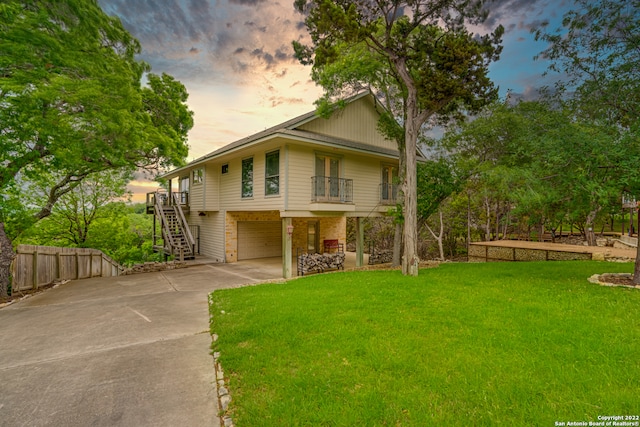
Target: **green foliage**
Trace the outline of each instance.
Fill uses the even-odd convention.
[[[453,169],[455,165],[443,158],[428,161],[418,164],[418,215],[420,220],[425,220],[438,210],[439,206],[450,196],[459,190],[462,180]]]
[[[148,215],[139,205],[127,205],[123,202],[113,202],[100,206],[93,214],[92,220],[81,227],[82,234],[80,239],[75,229],[77,225],[73,220],[83,221],[82,216],[75,212],[66,211],[62,206],[58,206],[52,215],[40,221],[17,238],[14,242],[21,243],[50,246],[73,247],[83,247],[99,249],[121,264],[126,266],[149,261],[161,261],[160,255],[153,252],[152,241],[152,229],[153,225],[152,216]]]
[[[513,214],[522,216],[526,215],[535,224],[543,223],[554,229],[564,219],[592,226],[598,214],[609,212],[609,207],[618,205],[622,193],[638,186],[640,182],[640,172],[630,165],[640,163],[640,146],[633,144],[614,128],[591,121],[579,120],[570,110],[554,110],[539,102],[522,102],[515,105],[495,104],[475,120],[446,136],[444,144],[456,150],[477,181],[484,183],[479,193],[492,194],[514,205]]]
[[[117,18],[107,16],[100,8],[96,0],[66,0],[45,2],[36,0],[5,0],[0,5],[0,133],[0,221],[10,221],[5,230],[15,236],[35,222],[49,216],[60,198],[74,191],[88,176],[110,170],[156,169],[163,166],[182,164],[187,154],[187,133],[193,124],[192,114],[186,106],[187,92],[183,85],[168,75],[158,76],[147,74],[148,87],[141,87],[141,80],[151,67],[134,57],[140,53],[140,45],[124,28]],[[34,196],[25,192],[33,188],[46,189],[39,205],[33,205]],[[8,277],[8,263],[2,263],[0,281]],[[11,247],[2,246],[3,259],[9,259]],[[6,283],[0,283],[0,295],[5,293]],[[81,225],[73,233],[81,234]],[[86,237],[79,236],[79,242],[86,241]]]
[[[571,95],[570,101],[574,109],[581,115],[627,128],[637,126],[640,115],[640,80],[637,73],[640,68],[640,51],[638,47],[638,28],[640,28],[640,0],[604,0],[596,2],[585,0],[576,0],[574,9],[564,15],[562,28],[549,32],[543,27],[536,30],[536,38],[547,42],[550,46],[540,54],[553,63],[548,71],[561,73],[561,77],[556,84],[555,89],[558,95]]]
[[[0,104],[0,163],[4,166],[0,172],[0,187],[3,191],[15,180],[38,180],[42,173],[53,171],[63,178],[53,187],[51,202],[90,174],[108,169],[181,164],[187,152],[186,134],[192,125],[191,115],[186,106],[186,92],[180,83],[167,76],[148,75],[149,87],[142,88],[140,84],[144,72],[149,70],[148,65],[134,58],[140,51],[139,43],[123,28],[118,19],[104,14],[95,0],[68,0],[57,2],[23,1],[4,2],[0,19]]]

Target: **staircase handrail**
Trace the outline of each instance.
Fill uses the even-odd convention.
[[[159,192],[155,198],[155,208],[156,212],[160,215],[161,221],[162,234],[164,243],[165,250],[168,242],[169,244],[170,253],[173,255],[173,250],[175,246],[171,233],[167,231],[168,226],[168,222],[166,218],[161,200],[161,197],[157,197],[160,195]]]
[[[178,194],[173,193],[174,201],[175,202],[174,207],[178,215],[179,220],[179,224],[182,230],[183,235],[186,237],[187,241],[191,248],[192,255],[195,255],[195,240],[191,232],[179,202]]]

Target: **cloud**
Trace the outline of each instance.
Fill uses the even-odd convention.
[[[248,6],[255,6],[257,5],[265,2],[265,0],[230,0],[230,3],[239,4],[239,5]]]
[[[107,13],[119,16],[125,26],[143,45],[142,58],[150,63],[154,69],[161,68],[180,79],[188,72],[189,77],[206,81],[214,74],[220,81],[245,80],[252,77],[236,75],[277,69],[275,67],[284,63],[288,66],[300,66],[293,57],[293,50],[289,41],[305,37],[306,31],[300,24],[300,16],[292,5],[288,7],[280,3],[261,0],[135,0],[99,0],[100,4]],[[203,74],[199,76],[194,75],[195,70],[200,70]],[[193,68],[196,53],[199,63]]]

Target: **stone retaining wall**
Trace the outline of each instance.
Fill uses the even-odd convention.
[[[121,274],[126,275],[141,273],[145,273],[163,271],[176,269],[188,267],[187,266],[186,262],[174,261],[167,262],[149,262],[142,264],[137,264],[127,269]]]

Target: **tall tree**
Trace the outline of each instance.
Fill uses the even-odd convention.
[[[316,69],[340,63],[344,48],[363,44],[375,58],[382,58],[398,81],[387,80],[396,87],[391,93],[395,98],[395,104],[403,106],[403,116],[395,118],[404,131],[404,179],[402,186],[404,197],[404,241],[403,274],[418,275],[417,236],[417,155],[417,141],[423,125],[437,114],[442,118],[458,117],[464,109],[474,111],[496,96],[496,90],[487,75],[489,62],[497,59],[500,51],[499,43],[503,30],[501,26],[491,34],[479,36],[470,33],[465,27],[465,23],[478,24],[487,16],[481,11],[482,2],[471,2],[467,0],[380,1],[362,0],[320,0],[316,1],[296,0],[295,5],[299,11],[306,14],[305,22],[311,36],[312,46],[304,46],[299,43],[294,44],[298,57]],[[376,87],[378,79],[365,80],[368,86]]]
[[[613,131],[617,132],[616,146],[623,146],[632,153],[640,144],[640,55],[640,0],[605,0],[594,2],[587,0],[574,0],[574,8],[564,15],[561,28],[549,31],[545,26],[537,30],[536,37],[549,43],[549,47],[540,55],[551,60],[550,72],[559,72],[561,76],[555,88],[559,96],[567,99],[576,113],[610,125]],[[638,251],[633,279],[635,284],[640,284],[640,251]],[[624,165],[633,170],[637,169],[637,163]],[[627,182],[628,187],[634,187],[633,182]]]
[[[150,87],[141,88],[141,79],[150,66],[134,58],[141,46],[123,27],[118,19],[105,15],[95,0],[64,0],[53,2],[34,0],[7,0],[0,3],[0,139],[0,192],[16,186],[16,180],[38,180],[49,171],[54,171],[61,178],[49,187],[48,196],[40,207],[30,207],[34,221],[47,217],[60,197],[72,190],[91,174],[110,169],[135,167],[154,168],[162,165],[181,164],[187,155],[186,133],[192,126],[192,116],[185,103],[186,91],[182,85],[168,77],[149,76]],[[13,258],[11,245],[1,244],[0,295],[7,293],[9,265],[3,260]],[[5,218],[7,206],[3,203],[0,207],[0,218]]]

